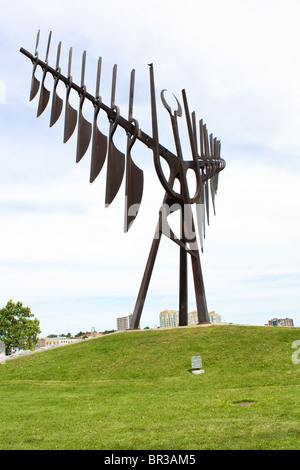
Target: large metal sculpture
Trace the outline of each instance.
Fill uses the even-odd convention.
[[[179,133],[178,120],[182,115],[182,108],[176,96],[177,109],[173,111],[167,102],[164,89],[160,95],[162,103],[169,114],[176,148],[176,154],[171,152],[159,143],[157,112],[153,64],[149,64],[152,125],[152,138],[139,128],[138,122],[133,116],[133,109],[135,78],[135,69],[131,72],[128,119],[123,118],[115,101],[117,65],[113,67],[111,99],[110,107],[104,104],[99,93],[102,58],[98,59],[95,96],[88,93],[84,82],[85,74],[86,51],[82,57],[81,85],[74,84],[71,73],[72,47],[69,52],[68,76],[62,75],[60,65],[61,43],[58,43],[56,68],[51,68],[48,63],[48,57],[51,40],[51,31],[49,35],[45,61],[39,59],[38,48],[40,31],[38,32],[34,56],[23,48],[19,51],[29,58],[33,65],[30,95],[30,101],[40,92],[37,116],[41,115],[46,108],[50,99],[50,93],[45,86],[45,79],[47,74],[53,75],[54,83],[50,121],[50,127],[56,123],[63,111],[63,100],[57,95],[57,86],[60,80],[66,87],[65,115],[63,143],[67,142],[78,126],[76,163],[80,161],[86,152],[91,142],[91,156],[90,183],[96,180],[107,158],[105,206],[109,207],[119,191],[125,174],[125,212],[124,231],[128,231],[137,216],[143,193],[143,172],[134,162],[131,156],[131,150],[137,139],[153,151],[154,166],[158,177],[165,191],[165,196],[159,212],[158,221],[137,299],[131,323],[131,329],[137,329],[139,324],[162,234],[166,236],[178,245],[180,253],[179,286],[179,326],[187,325],[188,308],[187,258],[190,254],[199,324],[210,322],[209,321],[197,239],[199,238],[202,252],[205,235],[205,225],[209,223],[209,202],[211,198],[215,214],[215,196],[217,192],[219,172],[225,168],[225,162],[220,156],[221,145],[219,140],[208,132],[202,119],[197,123],[195,112],[190,113],[185,89],[181,91],[191,151],[192,160],[184,160]],[[127,145],[126,154],[122,153],[116,146],[113,138],[117,127],[124,129],[127,135]],[[179,209],[181,215],[181,225],[180,238],[175,235],[168,222],[168,216]],[[98,127],[97,119],[100,111],[105,111],[109,121],[109,134],[107,138]],[[88,122],[83,115],[82,111],[84,100],[89,100],[94,105],[94,116],[93,123]],[[189,170],[193,170],[196,180],[196,190],[192,197],[189,193],[187,174]],[[71,106],[69,98],[71,90],[75,90],[79,96],[79,107],[78,111]],[[167,162],[170,172],[168,180],[165,176],[161,163],[161,157]],[[192,206],[196,207],[198,238],[196,235]],[[40,66],[43,72],[41,83],[36,77],[36,68]],[[180,191],[174,189],[175,180],[179,181]]]

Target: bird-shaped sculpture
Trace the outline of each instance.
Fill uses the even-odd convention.
[[[49,35],[45,61],[40,60],[38,50],[40,31],[38,31],[34,55],[21,47],[20,52],[30,59],[33,65],[30,93],[30,102],[40,92],[37,117],[44,112],[50,100],[50,91],[45,88],[45,79],[47,74],[53,75],[54,83],[50,121],[50,128],[54,125],[62,114],[63,100],[57,94],[57,86],[60,80],[66,87],[66,99],[63,143],[67,142],[78,126],[76,163],[83,158],[91,143],[90,183],[96,179],[107,160],[105,198],[105,206],[109,207],[119,192],[125,174],[125,206],[124,231],[128,232],[137,216],[142,199],[144,183],[144,171],[132,160],[131,151],[137,139],[152,150],[154,166],[159,180],[166,192],[159,211],[157,225],[133,313],[130,328],[134,330],[138,328],[162,234],[178,245],[180,254],[179,283],[179,326],[187,325],[188,315],[187,259],[190,254],[199,325],[209,321],[199,253],[198,240],[202,252],[206,224],[209,224],[210,200],[215,214],[215,198],[218,188],[219,173],[225,168],[225,162],[221,157],[221,142],[212,134],[208,134],[207,128],[202,119],[197,123],[195,112],[190,113],[186,92],[182,89],[182,98],[192,158],[188,160],[184,159],[180,138],[178,120],[183,114],[182,107],[178,98],[174,96],[177,108],[173,111],[166,99],[166,90],[161,91],[160,96],[162,104],[169,114],[176,150],[175,154],[160,144],[159,138],[154,71],[153,63],[149,64],[152,130],[152,136],[147,135],[139,127],[138,120],[134,118],[133,111],[135,80],[135,70],[131,70],[129,97],[128,118],[121,117],[120,107],[115,104],[117,77],[117,64],[113,68],[110,106],[106,105],[99,94],[102,58],[98,59],[95,96],[89,93],[84,83],[86,58],[86,50],[82,54],[81,86],[74,83],[71,75],[72,55],[72,47],[69,51],[68,73],[65,77],[61,72],[60,64],[61,43],[58,43],[56,68],[49,67],[48,60],[52,31]],[[176,236],[169,225],[168,216],[178,209],[181,214],[180,238]],[[114,141],[114,135],[118,127],[123,129],[127,136],[127,147],[125,153],[118,149]],[[109,136],[104,135],[98,126],[98,116],[100,111],[106,113],[109,123]],[[94,107],[94,118],[91,124],[82,113],[84,100],[90,101]],[[196,187],[194,194],[190,195],[187,174],[189,170],[195,173]],[[71,106],[69,98],[72,90],[77,92],[79,97],[78,111]],[[170,170],[168,180],[165,175],[161,163],[161,157],[167,162]],[[36,77],[37,67],[41,67],[43,72],[41,84]],[[194,222],[192,206],[195,206],[197,223]],[[175,190],[175,181],[179,182],[180,191]]]

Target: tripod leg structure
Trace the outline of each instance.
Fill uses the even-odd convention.
[[[193,270],[194,286],[196,302],[198,318],[198,324],[209,323],[209,320],[207,307],[205,291],[204,286],[201,265],[199,252],[195,252],[195,253],[191,255],[192,269]]]
[[[186,241],[184,235],[184,218],[182,213],[181,216],[181,240],[185,247],[180,247],[179,272],[179,326],[184,326],[188,324],[188,280],[187,257],[187,252],[186,250],[187,246]]]
[[[180,255],[179,290],[179,326],[186,326],[188,323],[188,293],[187,270],[187,254],[189,253],[191,257],[192,268],[198,319],[198,324],[208,323],[209,320],[205,292],[202,274],[199,251],[197,249],[189,250],[183,234],[179,243]],[[159,219],[149,254],[141,284],[131,322],[130,329],[139,329],[140,320],[151,278],[156,258],[158,251],[162,233],[163,217],[160,211]],[[173,239],[171,241],[177,241]]]
[[[159,221],[154,239],[153,239],[147,262],[141,284],[136,303],[135,307],[131,321],[130,329],[138,329],[143,308],[149,285],[153,269],[159,246],[161,238],[162,233],[159,227],[161,221]]]

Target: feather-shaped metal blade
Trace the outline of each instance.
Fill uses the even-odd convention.
[[[37,118],[38,117],[43,113],[47,106],[49,101],[50,96],[50,92],[45,86],[45,82],[46,76],[48,69],[47,64],[48,66],[48,57],[50,46],[52,33],[50,30],[47,49],[45,63],[46,61],[46,67],[44,71],[42,80],[40,96],[37,114]]]
[[[81,82],[82,94],[80,100],[78,127],[77,151],[76,160],[77,164],[80,161],[86,152],[90,143],[91,137],[92,128],[92,124],[83,116],[83,105],[85,98],[86,88],[84,84],[85,67],[86,57],[86,51],[84,51],[82,59],[82,67]]]
[[[96,86],[96,93],[95,95],[98,101],[98,105],[95,105],[93,126],[92,147],[91,160],[90,181],[91,184],[99,174],[104,164],[106,158],[107,148],[107,137],[100,131],[98,127],[97,122],[98,115],[100,111],[100,103],[101,99],[99,95],[100,87],[100,81],[102,60],[100,56],[98,63],[97,75]]]
[[[92,126],[90,122],[86,120],[82,113],[82,105],[80,108],[78,124],[78,132],[77,149],[76,162],[78,163],[82,158],[86,152],[89,146],[91,138]]]
[[[37,94],[39,90],[40,85],[40,81],[35,77],[35,71],[37,66],[35,65],[32,77],[31,85],[30,96],[29,100],[32,101],[35,97]]]
[[[59,42],[57,53],[56,70],[58,73],[57,77],[55,79],[53,91],[52,103],[50,121],[50,127],[51,127],[56,123],[60,116],[62,111],[63,105],[63,100],[58,96],[57,92],[57,88],[59,81],[59,75],[61,70],[59,66],[60,55],[61,49],[61,42]]]
[[[204,185],[205,193],[205,199],[206,213],[207,223],[209,226],[209,194],[208,181],[205,181]]]
[[[59,97],[56,91],[57,83],[54,88],[53,95],[51,112],[50,123],[50,127],[51,127],[56,123],[60,116],[62,112],[63,106],[63,102],[62,98]]]
[[[69,140],[73,133],[76,127],[77,121],[77,110],[76,110],[70,105],[69,100],[69,90],[68,89],[67,94],[66,102],[65,115],[64,136],[63,142],[65,143]]]
[[[128,166],[126,182],[126,188],[127,186],[125,201],[125,222],[124,231],[127,232],[133,223],[138,213],[143,194],[144,179],[143,172],[132,160]]]
[[[42,84],[40,96],[38,109],[37,116],[38,117],[43,113],[47,106],[50,98],[50,94],[49,90],[46,89],[44,85],[44,81],[43,79]]]
[[[90,179],[90,183],[92,183],[100,173],[105,161],[107,152],[107,137],[98,129],[97,122],[97,118],[98,114],[96,110],[95,113],[94,122],[93,126],[92,149],[91,164]]]
[[[67,85],[66,99],[65,116],[64,131],[64,135],[63,142],[65,143],[69,140],[73,133],[76,127],[77,121],[77,110],[76,110],[70,105],[69,100],[71,88],[72,79],[71,72],[72,52],[72,48],[70,48],[69,55],[69,62],[68,71],[69,85]]]
[[[125,155],[120,151],[116,147],[113,142],[112,137],[113,133],[111,131],[109,141],[108,156],[107,175],[106,184],[105,207],[108,207],[112,202],[117,194],[122,183],[125,167]]]
[[[29,101],[31,101],[34,99],[38,92],[40,85],[40,81],[36,78],[35,74],[37,66],[37,60],[36,60],[33,67],[32,79],[31,81],[30,96]],[[40,30],[38,30],[36,41],[35,54],[36,59],[38,59],[38,47],[40,34]]]
[[[125,210],[124,231],[127,232],[137,216],[142,198],[144,182],[143,171],[133,162],[131,155],[131,150],[137,138],[138,130],[139,129],[137,120],[133,119],[133,105],[134,89],[135,71],[133,68],[131,75],[129,101],[129,107],[128,120],[134,124],[134,133],[132,136],[128,135],[126,162],[126,174],[125,197]]]
[[[198,201],[196,203],[196,211],[198,230],[200,242],[201,250],[203,253],[203,241],[205,237],[205,214],[204,197],[204,193],[203,186],[201,183],[201,189]]]
[[[107,150],[107,137],[98,129],[97,120],[100,107],[99,109],[95,109],[94,116],[93,130],[92,145],[91,163],[90,176],[90,184],[94,181],[100,173],[104,164],[106,158]]]
[[[216,170],[216,166],[215,163],[212,163],[211,170],[213,176],[211,176],[210,181],[210,186],[211,198],[213,207],[214,215],[216,215],[215,204],[215,180],[214,178]],[[213,134],[210,134],[210,153],[211,157],[214,157],[214,149],[215,151],[214,144],[215,142],[213,138]]]
[[[115,106],[115,94],[116,84],[117,66],[115,65],[113,69],[112,92],[111,105],[111,109],[116,111],[114,122],[111,122],[110,129],[108,151],[107,176],[106,180],[106,184],[105,207],[107,207],[111,204],[118,192],[122,183],[125,167],[125,156],[115,145],[113,141],[113,136],[117,128],[120,115],[120,111],[118,106]]]

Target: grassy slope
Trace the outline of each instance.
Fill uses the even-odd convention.
[[[225,449],[300,449],[300,364],[292,364],[292,342],[300,339],[300,330],[295,328],[271,328],[248,326],[222,325],[214,326],[120,333],[11,360],[0,366],[0,449],[162,449],[166,450]],[[201,355],[205,374],[196,376],[190,373],[191,355]],[[243,406],[234,404],[241,401],[255,401],[250,405]]]

